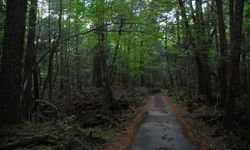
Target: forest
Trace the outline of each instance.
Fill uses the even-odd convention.
[[[162,114],[167,109],[174,116],[175,120],[159,117],[163,122],[177,122],[180,126],[184,139],[190,142],[190,149],[225,150],[250,150],[250,134],[250,0],[0,0],[0,150],[5,149],[78,150],[129,150],[163,150],[176,149],[167,145],[151,148],[152,144],[145,147],[149,142],[139,136],[142,125],[158,119],[152,117],[150,112],[156,109]],[[115,143],[123,143],[119,140],[126,137],[127,144],[118,144],[121,148],[114,147]],[[146,143],[142,149],[138,147],[137,140]],[[175,141],[183,146],[184,140],[179,139]],[[165,140],[166,135],[159,138]]]

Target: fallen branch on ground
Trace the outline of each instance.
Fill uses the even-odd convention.
[[[14,149],[20,147],[25,147],[30,145],[45,144],[49,144],[47,145],[54,144],[56,143],[54,142],[57,138],[55,136],[49,135],[40,135],[38,136],[30,137],[19,140],[1,147],[0,146],[0,150],[9,150]]]

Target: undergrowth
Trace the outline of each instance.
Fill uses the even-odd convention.
[[[216,146],[211,149],[226,150],[250,150],[250,144],[249,146],[250,140],[250,103],[248,95],[244,95],[237,100],[235,114],[235,118],[232,118],[233,123],[233,127],[229,129],[225,129],[223,125],[224,112],[223,108],[219,108],[218,105],[211,106],[207,106],[204,101],[203,102],[200,98],[194,97],[191,98],[183,94],[184,92],[180,94],[176,93],[172,94],[178,102],[185,106],[187,110],[191,115],[194,121],[192,126],[198,131],[204,133],[210,137],[216,139]]]
[[[17,149],[21,147],[25,149],[34,150],[40,149],[45,150],[90,150],[98,150],[102,149],[102,145],[105,143],[120,129],[123,122],[135,116],[136,108],[143,104],[143,100],[148,93],[147,89],[143,88],[130,89],[116,88],[114,91],[114,101],[109,105],[103,95],[103,89],[89,88],[82,91],[77,91],[72,95],[70,99],[67,99],[65,95],[59,95],[50,103],[46,103],[42,100],[36,112],[32,116],[32,121],[17,125],[2,126],[0,129],[0,149],[9,149],[6,146],[19,144],[16,147]],[[32,139],[39,139],[36,141],[32,141]]]

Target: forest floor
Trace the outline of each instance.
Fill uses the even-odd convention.
[[[250,133],[250,126],[249,122],[250,115],[249,111],[247,111],[250,105],[246,102],[244,102],[244,99],[237,101],[236,117],[232,119],[233,125],[230,129],[224,128],[223,123],[224,113],[224,109],[219,107],[217,104],[209,106],[206,104],[206,100],[196,95],[191,96],[187,94],[183,91],[176,92],[169,92],[168,94],[173,99],[169,101],[172,106],[172,108],[176,115],[178,120],[182,125],[185,134],[188,135],[189,139],[194,139],[192,143],[196,143],[201,146],[202,149],[217,150],[237,150],[235,149],[244,150],[250,150],[250,144],[249,146],[250,139],[249,137]]]
[[[122,132],[112,138],[114,139],[106,145],[105,150],[165,150],[193,150],[198,149],[203,150],[212,149],[211,145],[214,145],[215,142],[213,138],[207,136],[193,129],[192,125],[193,123],[192,117],[190,115],[183,106],[178,104],[169,98],[169,97],[162,94],[160,94],[147,98],[145,105],[137,110],[138,112],[135,118],[126,122]]]
[[[0,150],[8,149],[9,150],[13,149],[17,150],[21,149],[30,150],[101,150],[152,150],[171,150],[186,149],[215,150],[230,150],[241,146],[245,150],[247,146],[248,140],[241,140],[248,139],[246,129],[239,128],[235,128],[236,132],[227,132],[220,126],[221,118],[221,111],[213,108],[209,108],[193,100],[191,109],[188,103],[178,97],[170,98],[166,92],[159,93],[159,89],[132,88],[130,89],[116,88],[113,91],[115,99],[111,105],[103,98],[103,89],[89,88],[82,91],[74,92],[68,100],[65,93],[57,96],[53,101],[48,104],[41,100],[39,107],[39,111],[34,113],[32,117],[32,122],[27,122],[17,125],[0,125]],[[234,147],[232,147],[232,141],[238,141],[233,143]],[[154,96],[146,97],[150,94]],[[237,136],[231,133],[237,133]],[[195,104],[196,108],[193,108]]]
[[[113,91],[114,99],[112,103],[110,103],[104,98],[103,89],[91,88],[85,89],[81,91],[72,91],[70,98],[67,98],[66,93],[62,93],[54,98],[54,100],[50,102],[39,100],[39,106],[33,114],[31,122],[26,122],[16,125],[0,125],[0,150],[17,150],[21,149],[30,150],[87,150],[101,150],[104,144],[111,139],[111,137],[122,129],[122,123],[135,117],[136,115],[136,108],[142,106],[144,98],[148,95],[148,90],[145,88],[135,88],[125,89],[117,86]]]

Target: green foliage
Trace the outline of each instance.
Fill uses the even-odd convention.
[[[216,62],[218,59],[219,58],[219,54],[217,50],[213,48],[211,48],[210,50],[209,48],[208,54],[209,58],[214,62]]]
[[[186,50],[179,48],[172,47],[168,47],[167,49],[167,53],[170,54],[171,54],[181,57],[190,55],[188,54],[190,53]]]
[[[244,9],[244,15],[245,17],[249,17],[250,15],[250,2],[245,2]]]

